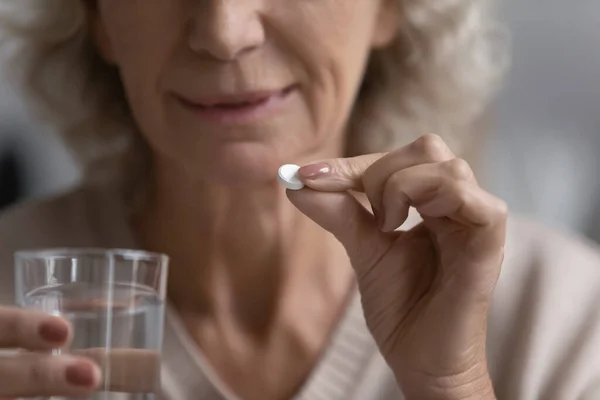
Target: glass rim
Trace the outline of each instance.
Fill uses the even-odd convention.
[[[15,259],[64,259],[76,257],[95,256],[118,256],[133,260],[155,261],[165,266],[169,261],[169,256],[163,253],[153,252],[141,250],[114,248],[84,247],[59,247],[55,248],[24,249],[14,252]]]

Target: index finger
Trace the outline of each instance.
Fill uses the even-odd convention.
[[[351,190],[362,192],[365,190],[363,181],[363,177],[366,171],[376,162],[388,153],[374,153],[370,154],[347,158],[338,158],[325,160],[309,164],[302,167],[298,170],[298,175],[307,187],[318,191],[331,192],[339,192]]]
[[[375,153],[357,157],[332,159],[308,165],[299,169],[298,174],[307,187],[320,191],[339,191],[354,190],[366,193],[372,205],[376,208],[380,208],[383,189],[388,178],[396,172],[416,165],[441,162],[454,158],[452,151],[438,135],[426,134],[415,141],[390,153]]]

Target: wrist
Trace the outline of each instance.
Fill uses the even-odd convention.
[[[397,380],[401,387],[406,400],[496,400],[491,380],[486,366],[483,367],[475,367],[463,373],[442,377],[429,375],[425,378]]]

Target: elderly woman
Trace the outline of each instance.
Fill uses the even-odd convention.
[[[493,25],[486,18],[485,1],[377,0],[239,0],[29,0],[11,1],[3,23],[19,38],[18,65],[40,116],[55,125],[87,168],[82,187],[52,199],[22,205],[2,215],[0,225],[1,300],[0,346],[33,351],[0,359],[0,397],[65,395],[84,396],[99,386],[100,370],[90,360],[34,352],[64,346],[72,329],[65,320],[12,308],[12,252],[21,248],[63,246],[136,247],[171,255],[162,396],[169,400],[202,399],[363,399],[600,399],[600,255],[587,244],[525,222],[506,222],[506,205],[479,187],[465,158],[472,146],[476,122],[500,72],[491,49]],[[297,163],[306,189],[287,193],[276,183],[277,168],[284,163]]]

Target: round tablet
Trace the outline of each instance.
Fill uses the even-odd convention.
[[[280,167],[278,171],[278,179],[281,185],[290,190],[300,190],[305,187],[302,182],[298,177],[297,173],[300,167],[298,165],[288,164]]]

